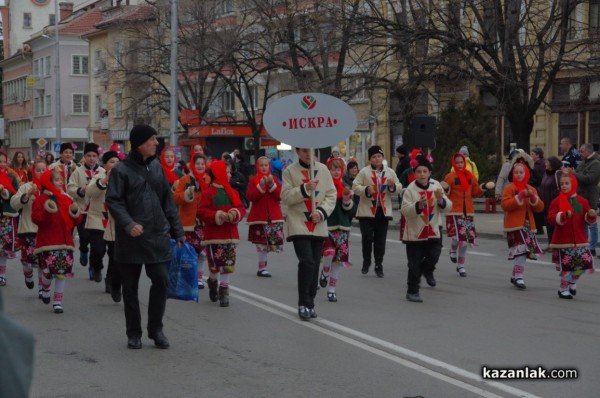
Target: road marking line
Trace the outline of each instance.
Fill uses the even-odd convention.
[[[416,360],[429,365],[443,369],[447,372],[466,379],[478,384],[482,383],[514,396],[528,398],[540,398],[535,395],[499,382],[484,380],[477,374],[389,342],[322,318],[318,318],[311,322],[302,321],[296,316],[297,309],[249,291],[230,285],[230,289],[247,297],[234,295],[239,299],[247,303],[306,327],[391,361],[471,392],[485,398],[500,398],[500,396],[475,385],[470,384],[432,369],[427,368],[414,362]],[[366,343],[380,346],[394,353],[387,352]],[[266,304],[259,303],[255,300],[260,300]],[[333,331],[319,325],[325,325]],[[410,358],[405,359],[400,356]]]

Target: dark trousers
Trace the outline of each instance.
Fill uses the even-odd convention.
[[[294,249],[297,257],[299,261],[298,266],[298,296],[299,294],[298,306],[304,306],[308,308],[314,308],[314,299],[316,295],[319,273],[319,267],[322,251],[323,240],[319,239],[299,239],[293,241]]]
[[[379,207],[377,210],[374,218],[363,218],[359,219],[360,230],[362,238],[363,267],[369,267],[371,264],[371,253],[373,252],[375,261],[375,265],[382,265],[385,252],[388,224],[388,219],[383,215],[383,210]]]
[[[87,213],[82,215],[81,222],[77,225],[77,229],[79,237],[79,251],[83,253],[89,253],[89,248],[90,243],[89,232],[91,230],[84,228],[87,220]]]
[[[90,245],[90,255],[89,260],[91,269],[99,270],[103,269],[103,258],[106,252],[106,245],[104,239],[103,240],[104,231],[92,229],[86,229],[87,238]]]
[[[141,318],[138,295],[139,280],[143,264],[119,264],[119,268],[122,284],[122,293],[123,297],[126,322],[126,333],[129,338],[136,337],[141,337],[142,333]],[[147,329],[149,334],[156,333],[162,331],[163,325],[162,321],[166,306],[168,277],[167,276],[167,265],[164,263],[145,264],[146,274],[152,282],[149,296]]]
[[[114,241],[105,241],[107,247],[108,261],[108,265],[107,270],[106,277],[110,280],[111,288],[115,290],[121,290],[121,278],[118,264],[114,258]]]
[[[442,248],[442,239],[433,239],[420,242],[406,242],[406,250],[408,262],[408,276],[407,281],[408,289],[408,293],[412,294],[420,292],[419,291],[421,275],[433,274],[436,265],[439,259]]]

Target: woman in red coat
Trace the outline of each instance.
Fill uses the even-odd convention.
[[[214,303],[218,299],[221,307],[229,307],[229,291],[230,275],[235,271],[236,253],[236,248],[239,241],[239,235],[237,225],[243,218],[245,214],[245,209],[237,193],[229,184],[230,173],[225,161],[218,160],[211,162],[211,167],[208,172],[211,178],[211,184],[202,195],[198,209],[198,215],[204,225],[204,239],[202,243],[207,249],[207,257],[210,273],[207,283],[209,288],[209,297]]]
[[[258,256],[258,267],[257,276],[262,277],[272,277],[267,268],[267,257],[269,252],[280,253],[283,249],[284,236],[283,229],[283,224],[284,220],[281,209],[280,204],[281,183],[271,175],[269,158],[263,156],[258,159],[256,163],[256,175],[248,186],[247,196],[252,204],[247,222],[250,225],[248,235],[248,241],[256,245]]]

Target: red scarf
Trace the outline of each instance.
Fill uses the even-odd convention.
[[[175,165],[177,162],[177,160],[175,156],[175,161],[173,166],[171,166],[167,165],[165,158],[165,151],[170,148],[165,148],[161,153],[160,158],[160,162],[163,169],[165,173],[167,180],[171,186],[172,185],[179,179],[179,178],[175,172]]]
[[[512,175],[512,181],[516,188],[517,188],[517,192],[520,192],[525,189],[529,180],[530,176],[530,172],[528,166],[522,163],[517,163],[513,166]],[[517,166],[523,167],[525,175],[523,180],[521,181],[517,181],[515,177],[514,171]]]
[[[206,182],[206,171],[201,173],[197,172],[195,166],[195,154],[190,161],[189,166],[190,171],[196,180],[199,186],[201,191],[204,191],[207,187],[208,186]],[[206,165],[207,161],[206,158],[202,158],[205,160],[205,170],[207,169]]]
[[[576,192],[578,185],[576,177],[572,174],[568,174],[571,180],[571,190],[565,194],[561,189],[559,195],[559,211],[562,212],[570,211],[573,215],[574,210],[569,200]]]
[[[469,191],[470,186],[469,181],[473,181],[473,174],[466,169],[467,164],[466,157],[460,152],[453,155],[451,163],[455,174],[459,178],[460,184],[459,190],[463,192]],[[462,170],[459,170],[457,166],[455,160],[458,155],[463,158],[464,162]]]
[[[0,184],[4,186],[7,190],[13,194],[17,193],[13,185],[13,181],[10,176],[7,169],[0,169]]]
[[[344,172],[344,164],[342,160],[338,158],[329,158],[326,163],[327,168],[329,169],[329,167],[332,161],[337,160],[338,160],[338,162],[341,166],[341,173],[339,178],[333,178],[333,181],[337,191],[337,198],[339,199],[343,197],[344,185],[342,179]]]
[[[242,205],[241,201],[238,194],[236,190],[231,187],[227,173],[227,166],[225,161],[221,160],[215,160],[211,162],[211,173],[213,177],[211,184],[216,184],[222,186],[225,190],[231,202],[233,207],[238,207]]]
[[[57,203],[60,215],[64,222],[66,227],[67,231],[71,231],[76,225],[76,220],[70,216],[69,208],[72,202],[71,202],[70,198],[57,188],[56,188],[52,182],[52,178],[53,170],[47,170],[40,178],[41,189],[42,188],[50,192],[54,197]]]
[[[261,181],[263,177],[267,177],[271,175],[270,161],[269,160],[266,156],[260,156],[256,161],[255,166],[256,170],[256,174],[252,182],[255,186],[259,184],[260,184]],[[261,173],[259,167],[259,161],[262,159],[266,159],[268,163],[269,167],[268,172],[265,174]]]

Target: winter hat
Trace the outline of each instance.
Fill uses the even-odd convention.
[[[143,144],[149,139],[153,136],[157,134],[156,130],[152,127],[148,125],[136,125],[131,129],[129,139],[131,143],[131,149],[133,150]]]
[[[371,146],[368,150],[368,157],[370,160],[372,156],[376,154],[380,154],[384,157],[384,153],[381,147],[376,145],[373,146]]]
[[[469,151],[466,145],[464,146],[462,146],[459,150],[459,152],[463,154],[467,157],[471,156],[469,155]]]
[[[60,146],[60,151],[58,152],[62,154],[64,151],[69,149],[73,151],[74,150],[73,147],[72,143],[62,143]]]
[[[115,151],[108,151],[104,153],[102,157],[102,163],[105,164],[110,160],[110,159],[115,157],[120,159],[119,154]]]
[[[432,168],[432,166],[430,161],[424,156],[418,156],[416,159],[416,163],[413,167],[413,171],[417,169],[416,168],[420,166],[424,166],[428,168],[431,172]]]
[[[398,154],[407,155],[407,148],[403,145],[401,145],[396,148],[396,151]]]
[[[84,144],[84,155],[88,153],[89,152],[93,152],[99,155],[99,146],[96,144],[92,142],[91,142]]]

